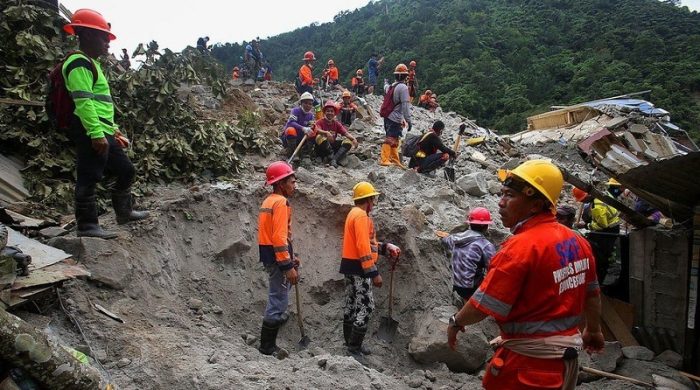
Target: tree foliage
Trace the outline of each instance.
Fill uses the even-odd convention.
[[[294,79],[305,50],[314,50],[320,68],[332,57],[341,71],[341,81],[347,84],[355,69],[364,68],[371,53],[377,52],[386,56],[386,64],[379,78],[392,78],[391,69],[399,62],[418,61],[417,74],[421,89],[429,88],[437,93],[444,108],[472,117],[502,132],[515,132],[523,129],[528,115],[546,110],[551,105],[564,105],[651,89],[650,101],[672,112],[674,121],[699,138],[700,111],[698,105],[700,87],[700,15],[670,1],[642,0],[585,0],[575,1],[553,0],[382,0],[353,11],[344,11],[337,15],[332,23],[306,27],[262,41],[261,49],[276,68],[275,77],[290,80]],[[227,45],[215,49],[214,54],[231,70],[242,53],[241,46]]]

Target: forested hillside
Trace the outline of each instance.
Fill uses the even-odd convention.
[[[341,81],[347,83],[355,69],[364,68],[371,53],[376,51],[387,58],[380,78],[392,77],[390,73],[396,63],[417,60],[419,89],[429,88],[437,92],[443,107],[469,116],[502,132],[512,132],[524,129],[526,116],[546,110],[550,105],[569,104],[648,89],[652,90],[649,100],[673,113],[672,119],[699,138],[700,105],[700,14],[658,0],[539,0],[525,1],[503,0],[382,0],[353,11],[340,13],[332,23],[309,26],[262,41],[261,49],[273,66],[275,78],[292,80],[300,64],[304,51],[313,50],[318,58],[316,74],[320,74],[328,58],[333,58],[341,70]],[[214,54],[231,69],[244,51],[239,44],[228,44],[214,48]]]

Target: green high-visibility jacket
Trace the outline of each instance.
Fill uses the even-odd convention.
[[[114,123],[114,108],[108,82],[104,75],[99,63],[82,53],[75,53],[67,58],[63,64],[62,71],[66,87],[74,102],[75,106],[74,114],[79,118],[89,137],[93,139],[102,138],[106,135],[113,135],[118,128]],[[94,83],[92,70],[88,61],[92,62],[97,71],[97,81]],[[80,66],[72,66],[68,75],[66,71],[73,61],[80,61]]]

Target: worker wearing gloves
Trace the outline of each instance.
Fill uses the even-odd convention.
[[[277,334],[282,324],[288,319],[287,311],[289,290],[298,282],[298,274],[296,269],[299,265],[299,259],[293,256],[291,224],[292,209],[287,198],[293,194],[296,188],[296,181],[292,167],[283,160],[270,164],[266,171],[266,185],[273,185],[273,192],[265,198],[261,206],[258,221],[258,239],[260,259],[268,274],[269,286],[268,301],[264,314],[261,332],[259,351],[266,355],[276,354],[278,358],[284,357],[279,355],[280,349],[276,344]]]
[[[353,188],[353,196],[354,206],[348,214],[345,222],[340,273],[345,275],[345,304],[343,320],[343,332],[348,351],[352,354],[371,354],[370,350],[362,345],[367,329],[370,316],[375,306],[372,291],[372,286],[379,288],[382,286],[382,278],[378,271],[376,264],[379,254],[389,256],[393,264],[397,261],[400,254],[400,248],[390,243],[377,242],[375,227],[372,219],[369,215],[375,204],[379,194],[369,182],[359,182]]]
[[[332,100],[328,100],[323,106],[324,118],[316,123],[315,150],[316,156],[323,158],[326,163],[330,163],[332,166],[337,167],[339,161],[341,161],[352,147],[357,147],[358,142],[336,118],[340,108]]]
[[[96,187],[106,173],[116,177],[116,181],[112,189],[112,201],[117,223],[122,224],[149,217],[147,211],[133,211],[131,188],[135,174],[135,168],[124,151],[130,142],[122,134],[114,120],[114,107],[108,82],[97,59],[101,56],[108,54],[109,42],[117,38],[111,32],[111,26],[102,15],[95,11],[87,9],[80,9],[73,14],[71,23],[64,26],[64,31],[71,35],[78,35],[81,50],[72,54],[63,62],[62,74],[66,87],[75,105],[74,114],[68,132],[76,145],[77,157],[76,165],[77,177],[75,192],[75,212],[78,236],[95,237],[108,239],[117,237],[115,233],[105,231],[99,225],[97,208]]]
[[[599,350],[605,345],[600,326],[600,291],[595,272],[595,261],[588,241],[556,221],[554,213],[563,183],[562,173],[556,166],[546,160],[530,160],[510,171],[499,170],[499,178],[503,184],[499,206],[499,211],[503,225],[510,228],[513,235],[505,242],[493,258],[487,275],[476,291],[460,311],[450,318],[447,333],[448,345],[455,349],[458,331],[464,331],[464,326],[476,323],[489,316],[494,317],[500,329],[500,336],[490,342],[498,348],[487,367],[483,382],[484,389],[575,389],[578,370],[578,353],[584,349]],[[583,332],[579,332],[579,325],[584,325]]]
[[[280,138],[286,150],[287,157],[291,156],[299,143],[300,143],[306,134],[308,138],[313,138],[315,134],[313,130],[315,119],[315,112],[313,104],[314,98],[312,94],[308,92],[304,92],[301,96],[299,102],[299,106],[292,109],[287,122],[284,127],[285,129]]]
[[[495,251],[495,246],[485,236],[489,225],[493,223],[489,211],[482,207],[477,207],[470,211],[468,216],[469,230],[451,235],[443,231],[437,231],[436,235],[441,238],[442,244],[452,253],[453,290],[466,302],[482,282]]]

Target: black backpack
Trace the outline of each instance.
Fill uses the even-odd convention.
[[[411,135],[407,136],[402,146],[402,150],[401,151],[403,156],[408,157],[414,157],[420,148],[420,143],[431,133],[427,133],[422,135]]]

